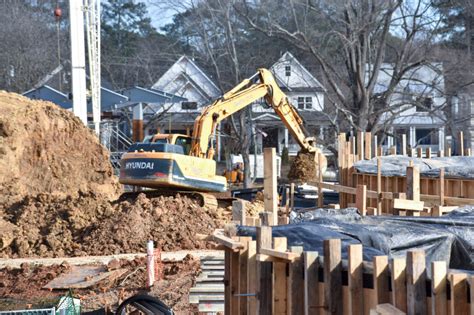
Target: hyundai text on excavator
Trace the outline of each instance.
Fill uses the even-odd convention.
[[[170,190],[179,190],[209,192],[223,192],[227,190],[226,177],[216,175],[216,163],[213,159],[214,153],[213,140],[217,125],[224,119],[262,98],[272,107],[301,147],[302,151],[316,153],[315,138],[307,136],[303,126],[303,121],[297,111],[280,88],[271,72],[266,69],[259,69],[255,75],[243,81],[210,105],[204,108],[201,114],[195,119],[192,137],[180,134],[157,134],[144,142],[133,144],[122,157],[119,182],[123,184],[152,188],[162,188]]]

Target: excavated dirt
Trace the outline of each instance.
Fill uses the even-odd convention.
[[[112,202],[91,193],[74,198],[68,197],[64,198],[47,194],[26,198],[20,203],[8,209],[0,225],[8,226],[9,230],[2,231],[0,257],[59,257],[144,252],[147,240],[154,240],[159,248],[165,251],[184,249],[206,249],[207,243],[198,239],[195,234],[210,234],[217,228],[223,226],[230,218],[224,218],[223,209],[210,209],[199,206],[197,201],[181,195],[149,198],[143,193],[125,200]]]
[[[317,181],[317,177],[318,167],[316,158],[318,153],[320,153],[319,149],[316,153],[312,153],[300,151],[295,158],[292,163],[288,175],[288,179],[291,181],[303,183],[313,181]],[[322,159],[322,164],[321,168],[323,172],[326,170],[327,165],[327,161],[323,154]]]
[[[117,197],[120,187],[110,165],[107,151],[87,127],[70,112],[59,107],[49,102],[35,101],[17,94],[0,91],[0,206],[8,206],[26,196],[42,193],[49,193],[63,195],[74,195],[80,192],[92,192],[111,198]]]
[[[146,289],[146,258],[137,258],[132,261],[114,261],[109,264],[109,270],[120,268],[124,268],[128,271],[112,283],[105,280],[88,289],[73,290],[73,296],[81,299],[82,311],[90,311],[105,308],[109,311],[114,311],[123,300],[137,293],[146,293],[157,297],[172,309],[176,314],[186,314],[195,313],[197,307],[189,305],[189,290],[195,284],[195,280],[200,271],[200,261],[188,255],[183,261],[175,262],[163,262],[163,277],[157,281],[150,291]],[[71,268],[67,264],[51,266],[32,266],[24,264],[21,269],[0,269],[0,310],[7,310],[44,307],[50,307],[55,305],[61,296],[65,296],[68,292],[64,290],[49,291],[41,288],[57,276]]]

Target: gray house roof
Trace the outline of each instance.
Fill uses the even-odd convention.
[[[22,94],[22,95],[32,99],[43,100],[52,102],[63,108],[68,109],[72,108],[72,102],[67,95],[47,85],[43,85],[38,88],[27,91]]]

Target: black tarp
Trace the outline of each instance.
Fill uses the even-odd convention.
[[[464,207],[454,211],[447,215],[440,217],[410,217],[388,216],[371,216],[361,217],[355,208],[337,210],[329,209],[318,209],[302,212],[292,216],[291,224],[273,227],[272,232],[274,237],[287,237],[289,246],[303,246],[306,251],[317,251],[322,254],[323,240],[333,238],[342,239],[342,258],[347,259],[347,245],[352,244],[362,243],[364,250],[364,260],[371,260],[374,255],[387,255],[392,258],[397,257],[405,257],[407,251],[413,249],[424,249],[426,254],[427,265],[430,266],[432,261],[445,260],[450,268],[457,269],[474,270],[474,207]],[[250,236],[255,237],[255,227],[237,226],[238,236]]]

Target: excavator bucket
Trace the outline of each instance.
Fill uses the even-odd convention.
[[[181,146],[162,143],[138,143],[131,146],[128,152],[122,156],[119,181],[123,184],[152,188],[158,188],[178,190],[189,190],[207,192],[225,192],[227,189],[227,183],[225,177],[216,175],[216,162],[212,160],[185,155]]]

